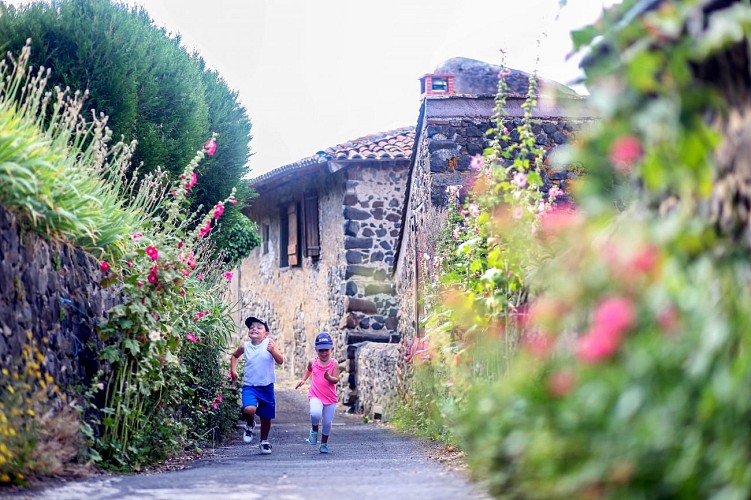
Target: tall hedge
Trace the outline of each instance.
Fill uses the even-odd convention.
[[[203,60],[196,54],[190,54],[180,44],[180,36],[170,36],[165,29],[157,27],[143,8],[131,8],[104,0],[54,0],[50,3],[37,3],[15,8],[0,4],[0,38],[3,42],[3,49],[18,53],[28,38],[32,40],[31,65],[52,68],[51,85],[89,90],[86,108],[109,115],[109,125],[116,139],[137,140],[138,144],[132,163],[132,170],[143,163],[142,171],[151,171],[160,165],[176,176],[195,153],[196,144],[201,144],[213,132],[219,132],[217,154],[200,170],[201,181],[194,192],[192,206],[194,212],[202,205],[204,213],[227,196],[234,186],[241,192],[248,192],[247,183],[241,179],[248,171],[250,122],[238,96],[217,73],[206,69]]]

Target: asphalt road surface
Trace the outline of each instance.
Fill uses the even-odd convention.
[[[68,499],[197,499],[220,498],[224,500],[243,499],[358,499],[452,499],[488,498],[481,488],[469,482],[465,473],[449,470],[428,458],[426,445],[394,432],[383,426],[363,423],[360,416],[344,415],[339,406],[331,432],[329,454],[320,454],[317,447],[307,443],[309,423],[306,391],[277,390],[277,417],[272,427],[270,438],[273,448],[271,455],[260,455],[257,434],[252,444],[243,444],[239,434],[228,445],[217,449],[213,456],[195,461],[185,470],[126,476],[99,476],[81,481],[58,483],[39,490],[16,492],[13,498]]]

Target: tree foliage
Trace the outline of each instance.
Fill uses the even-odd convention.
[[[161,166],[175,176],[195,153],[195,145],[200,144],[214,132],[218,132],[219,152],[197,172],[203,178],[192,198],[191,211],[196,212],[201,206],[206,212],[228,195],[233,187],[246,192],[244,178],[249,157],[250,122],[238,96],[215,71],[208,70],[199,55],[188,53],[181,45],[180,36],[171,36],[165,29],[156,26],[143,8],[130,8],[103,0],[55,0],[50,3],[37,3],[17,8],[1,6],[0,37],[4,42],[4,49],[18,53],[28,38],[32,40],[31,65],[51,68],[50,85],[88,90],[87,110],[107,114],[114,138],[139,141],[132,160],[131,173],[143,164],[139,171],[149,172]]]

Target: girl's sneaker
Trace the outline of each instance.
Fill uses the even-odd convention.
[[[308,442],[313,445],[316,445],[317,443],[318,436],[318,432],[311,429],[309,433]]]
[[[328,444],[326,443],[321,443],[319,448],[319,452],[322,453],[329,453]]]
[[[253,439],[254,434],[255,426],[248,426],[247,423],[243,434],[243,441],[246,443],[251,443]]]
[[[271,454],[272,445],[266,440],[262,441],[261,441],[259,446],[260,448],[261,454]]]

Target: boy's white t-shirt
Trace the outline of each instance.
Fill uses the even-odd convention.
[[[267,349],[270,338],[266,337],[259,345],[253,345],[251,340],[244,343],[244,357],[245,361],[243,385],[250,386],[266,386],[275,382],[275,362],[272,355]]]

